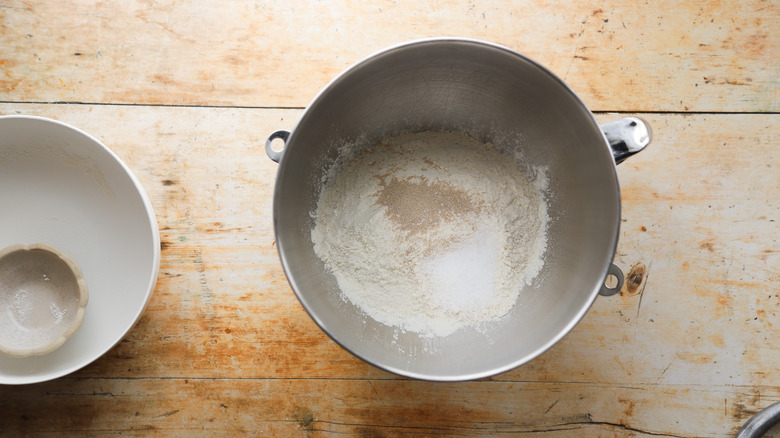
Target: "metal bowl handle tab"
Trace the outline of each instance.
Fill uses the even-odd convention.
[[[617,266],[615,264],[611,264],[606,275],[605,280],[600,289],[599,294],[603,296],[611,296],[615,294],[622,289],[624,282],[624,275],[621,269]],[[616,280],[616,284],[613,286],[607,284],[607,280],[612,276],[614,276]]]
[[[278,163],[282,158],[283,155],[286,148],[286,144],[290,135],[290,132],[285,130],[279,130],[274,132],[270,135],[266,141],[265,145],[265,149],[268,156],[271,160]],[[273,149],[272,144],[273,140],[277,140],[275,139],[280,139],[284,142],[284,146],[281,150],[277,150]]]
[[[612,151],[612,154],[616,164],[619,164],[629,157],[643,150],[652,141],[652,131],[649,124],[644,120],[638,117],[625,117],[606,124],[600,127],[605,136]]]
[[[760,438],[774,426],[780,423],[780,401],[767,407],[755,415],[745,423],[736,435],[736,438]]]

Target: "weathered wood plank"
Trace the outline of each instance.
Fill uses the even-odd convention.
[[[550,379],[580,374],[604,382],[616,378],[628,382],[688,383],[713,381],[742,385],[778,384],[780,377],[774,364],[780,357],[772,339],[779,333],[775,318],[780,312],[780,236],[778,225],[780,221],[780,154],[776,142],[776,116],[650,116],[656,140],[652,146],[618,167],[623,204],[621,237],[615,261],[625,272],[641,261],[647,268],[647,280],[641,292],[598,300],[579,327],[548,354],[516,372],[519,379],[541,375]],[[601,115],[602,122],[615,116]]]
[[[578,327],[554,348],[527,365],[495,378],[504,381],[594,382],[621,385],[631,384],[780,386],[776,365],[780,360],[780,351],[772,341],[778,333],[774,318],[780,308],[780,267],[777,225],[780,215],[780,151],[774,142],[774,115],[649,115],[656,134],[655,144],[619,167],[623,198],[623,226],[616,262],[626,271],[640,261],[648,268],[643,289],[610,298],[600,298]],[[395,378],[352,357],[323,334],[298,304],[284,277],[275,251],[271,215],[271,199],[276,167],[266,156],[261,143],[272,130],[292,127],[300,110],[165,108],[115,106],[0,104],[0,113],[24,112],[52,117],[76,124],[104,141],[133,169],[147,190],[158,215],[163,244],[161,276],[147,312],[127,338],[103,358],[76,374],[83,377],[266,378]],[[598,118],[604,122],[617,117],[606,113]]]
[[[404,380],[230,379],[65,379],[29,386],[0,388],[0,434],[45,436],[118,434],[134,436],[233,436],[237,435],[288,436],[453,436],[540,435],[556,437],[587,436],[633,437],[665,436],[730,437],[752,415],[765,406],[780,399],[778,387],[751,388],[731,386],[645,385],[621,386],[585,383],[517,383],[488,381],[448,384]]]
[[[93,364],[61,380],[19,387],[0,386],[0,436],[127,435],[156,436],[481,436],[512,435],[641,437],[658,436],[730,437],[752,414],[780,399],[777,313],[780,309],[780,150],[777,146],[777,117],[777,113],[780,6],[771,0],[642,3],[608,0],[595,6],[558,0],[449,2],[213,2],[190,0],[115,2],[10,0],[0,4],[0,114],[23,113],[52,117],[76,125],[104,141],[133,169],[150,195],[160,225],[163,249],[160,279],[148,310],[126,339]],[[278,262],[271,222],[271,199],[277,165],[266,158],[262,145],[270,131],[292,128],[303,107],[337,73],[368,54],[398,42],[438,35],[456,35],[498,42],[533,57],[566,80],[593,110],[623,112],[597,115],[602,123],[632,111],[646,111],[656,135],[653,146],[619,167],[623,204],[621,237],[615,262],[635,280],[618,296],[599,299],[575,330],[552,349],[523,367],[483,381],[447,384],[411,381],[383,372],[349,355],[318,329],[295,299]],[[725,113],[682,115],[663,112]],[[60,101],[98,104],[43,104]],[[766,436],[780,436],[780,426]]]
[[[482,39],[509,46],[537,60],[565,79],[595,111],[647,111],[763,112],[780,110],[777,79],[780,42],[771,33],[780,26],[780,6],[771,0],[687,2],[669,1],[646,3],[623,0],[610,0],[594,5],[558,0],[507,3],[499,0],[442,3],[437,1],[377,3],[343,1],[321,2],[211,2],[202,0],[147,2],[95,2],[84,0],[45,2],[11,0],[0,6],[0,102],[72,102],[270,107],[303,107],[336,74],[365,56],[393,44],[424,37],[454,35]]]

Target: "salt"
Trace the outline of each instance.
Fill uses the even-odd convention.
[[[455,315],[463,313],[474,315],[483,314],[496,297],[499,256],[502,252],[499,237],[485,230],[479,230],[464,241],[455,245],[448,251],[435,255],[422,263],[421,270],[426,280],[426,287],[434,304],[443,311]]]
[[[25,289],[19,289],[14,296],[13,303],[13,314],[17,321],[21,322],[25,321],[28,316],[33,310],[33,302],[28,291]]]
[[[57,305],[56,303],[50,303],[50,309],[49,309],[52,316],[54,318],[55,324],[57,324],[61,323],[67,311],[67,309],[60,309]]]

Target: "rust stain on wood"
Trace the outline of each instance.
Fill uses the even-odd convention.
[[[631,417],[634,413],[635,403],[633,400],[619,397],[618,400],[621,403],[626,405],[625,409],[623,410],[623,414],[627,417]]]
[[[721,334],[714,334],[709,336],[709,338],[713,346],[714,346],[718,348],[723,348],[725,347],[725,343],[724,336]]]
[[[734,421],[739,422],[743,422],[754,416],[760,409],[754,409],[748,408],[745,404],[741,403],[733,403],[731,411],[731,416]]]
[[[724,293],[716,294],[716,300],[717,304],[715,310],[715,315],[720,316],[725,316],[729,315],[733,313],[733,304],[734,300],[732,296]]]
[[[314,414],[310,409],[301,407],[295,407],[294,411],[292,412],[291,417],[298,425],[302,430],[313,431],[315,424],[316,420]]]
[[[737,393],[735,398],[730,407],[730,415],[735,422],[742,423],[749,419],[770,403],[762,403],[761,390],[756,388],[750,390],[747,392],[741,392]]]
[[[676,356],[678,359],[694,364],[702,365],[706,365],[711,364],[715,356],[715,353],[706,353],[684,352],[678,352]]]
[[[699,248],[702,249],[712,252],[716,251],[715,250],[714,244],[715,240],[714,238],[710,238],[703,241],[699,244]]]
[[[634,265],[625,277],[623,288],[621,289],[621,293],[628,296],[636,295],[643,291],[646,283],[647,275],[647,267],[641,262]]]

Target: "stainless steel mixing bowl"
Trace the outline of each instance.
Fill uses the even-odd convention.
[[[402,44],[370,56],[339,75],[316,96],[292,131],[276,131],[265,145],[270,158],[279,162],[273,205],[276,242],[284,270],[295,294],[316,323],[340,345],[364,360],[391,372],[414,378],[443,381],[470,380],[504,372],[525,363],[551,347],[578,323],[599,293],[613,294],[621,285],[606,289],[604,282],[608,272],[623,277],[612,263],[618,238],[620,218],[620,194],[615,165],[650,142],[650,130],[640,118],[626,118],[600,128],[590,111],[566,84],[539,64],[505,47],[468,39],[438,38]],[[340,145],[350,141],[368,145],[396,132],[430,130],[466,131],[477,138],[516,147],[530,164],[547,166],[549,179],[548,208],[551,218],[544,268],[506,318],[476,330],[461,330],[447,337],[426,338],[377,323],[341,297],[338,284],[314,252],[310,234],[324,172],[337,158]],[[271,146],[274,139],[282,139],[284,148],[277,151]]]

